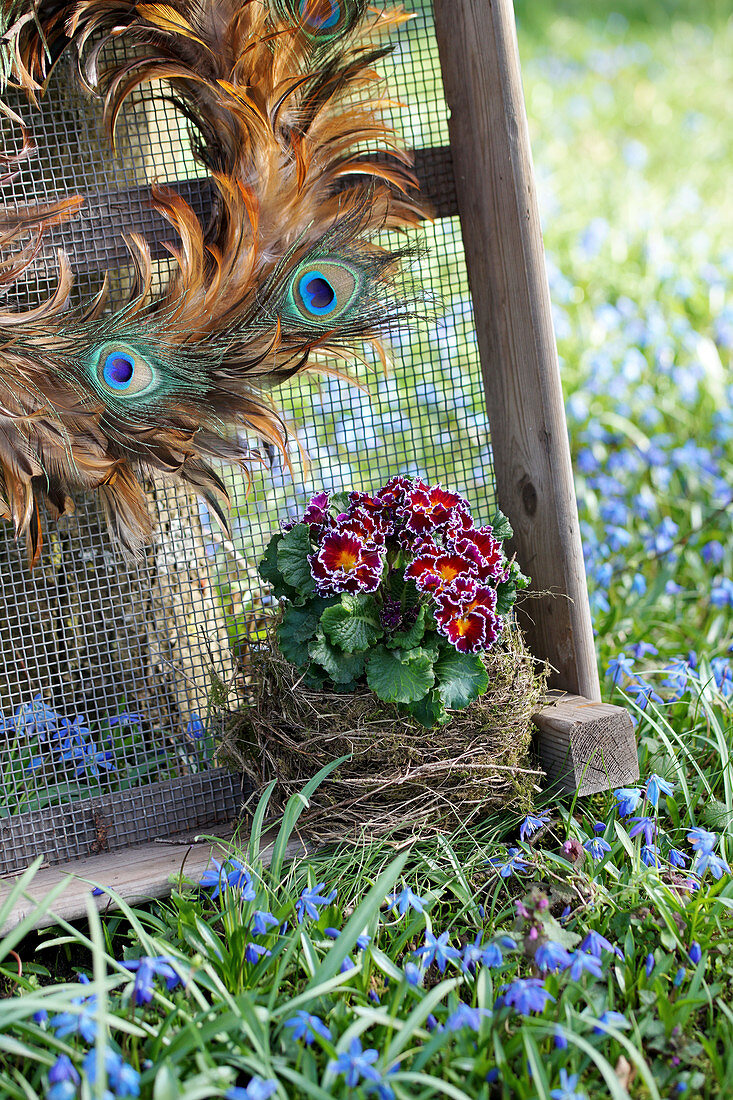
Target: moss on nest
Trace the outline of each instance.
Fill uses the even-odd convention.
[[[518,629],[513,628],[500,646],[483,656],[489,675],[489,690],[465,710],[452,712],[450,723],[429,730],[391,704],[385,704],[366,688],[356,693],[342,694],[305,687],[301,673],[284,659],[276,647],[274,631],[248,661],[250,705],[231,722],[221,749],[222,758],[245,772],[254,786],[253,803],[269,781],[278,780],[270,804],[277,811],[324,765],[343,756],[350,756],[317,789],[300,821],[312,839],[325,842],[364,832],[374,835],[413,833],[451,828],[481,816],[498,806],[516,805],[518,812],[530,808],[532,789],[542,775],[529,761],[528,752],[532,729],[531,719],[545,690],[546,671],[527,652]]]

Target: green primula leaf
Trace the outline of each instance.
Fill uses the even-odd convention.
[[[510,612],[516,601],[517,595],[513,579],[497,584],[497,595],[496,614],[501,615],[506,615]]]
[[[488,688],[488,675],[479,654],[464,654],[446,646],[434,667],[438,692],[445,706],[452,709],[463,709],[482,694]]]
[[[282,536],[277,548],[277,565],[286,583],[290,585],[302,596],[312,595],[315,591],[315,583],[311,574],[308,558],[312,552],[309,526],[305,524],[298,524]]]
[[[258,570],[259,574],[273,589],[273,593],[276,598],[286,597],[292,599],[297,594],[294,588],[287,584],[278,566],[278,548],[283,539],[283,534],[276,534],[271,539],[263,557],[259,563]]]
[[[321,628],[328,640],[347,653],[354,653],[371,647],[379,640],[383,632],[380,622],[378,605],[372,596],[367,594],[344,595],[340,603],[327,609],[321,617]]]
[[[391,648],[396,647],[400,647],[404,649],[412,649],[420,643],[424,636],[426,624],[426,610],[423,604],[419,609],[417,618],[412,626],[409,630],[396,632],[392,637],[388,643]]]
[[[319,622],[318,614],[309,609],[288,606],[285,611],[282,620],[277,629],[277,638],[279,648],[286,660],[299,667],[305,666],[309,659],[308,643],[315,638]]]
[[[308,651],[311,659],[321,665],[336,684],[345,684],[357,679],[363,673],[365,665],[365,654],[347,654],[331,645],[320,628],[315,639],[309,643]]]
[[[513,536],[513,530],[508,518],[498,509],[490,523],[495,538],[501,541],[507,540]]]
[[[370,655],[367,662],[367,681],[371,689],[382,699],[387,702],[411,703],[423,698],[433,685],[435,678],[430,655],[424,652],[410,653],[398,650],[389,650],[379,645]]]
[[[437,692],[433,690],[422,699],[406,705],[406,710],[419,722],[427,728],[447,724],[451,719],[444,706]]]
[[[329,499],[329,511],[334,515],[338,515],[344,513],[350,505],[349,494],[344,491],[332,493]]]

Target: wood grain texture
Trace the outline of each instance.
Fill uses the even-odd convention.
[[[533,577],[533,590],[552,594],[526,600],[520,614],[532,651],[553,665],[552,686],[598,700],[600,693],[557,355],[555,343],[511,0],[435,0],[435,22],[447,101],[451,111],[450,130],[456,188],[475,314],[494,455],[498,501],[514,527],[513,547],[524,570]]]
[[[532,717],[540,732],[538,740],[540,761],[548,779],[548,786],[558,793],[573,792],[583,795],[632,784],[640,777],[634,727],[630,716],[624,708],[558,692],[552,693],[547,705]]]
[[[209,840],[197,843],[153,842],[121,852],[107,853],[38,871],[25,897],[16,902],[0,931],[0,936],[20,923],[58,883],[65,881],[66,887],[49,912],[40,914],[34,927],[47,927],[55,923],[55,915],[69,920],[84,919],[93,883],[109,887],[132,906],[169,895],[183,870],[186,879],[195,881],[200,878],[213,856],[221,860],[228,852],[225,841],[232,835],[232,830],[219,829],[223,843],[213,843]],[[0,908],[10,893],[15,877],[0,877]],[[114,901],[104,894],[93,899],[100,912],[117,908]],[[286,858],[291,858],[306,851],[301,840],[293,839],[287,847]],[[269,862],[275,837],[265,837],[262,856],[265,863]],[[239,840],[239,845],[246,844],[246,837]]]

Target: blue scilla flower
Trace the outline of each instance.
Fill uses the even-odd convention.
[[[459,950],[449,944],[449,934],[446,930],[437,939],[431,932],[426,930],[424,944],[414,952],[417,957],[421,957],[426,968],[435,962],[440,972],[444,973],[448,960],[461,958]]]
[[[17,733],[31,736],[35,735],[42,741],[46,740],[49,736],[57,730],[61,720],[58,714],[44,702],[42,694],[38,693],[31,702],[18,707],[15,713],[13,721],[13,728]]]
[[[593,1030],[594,1034],[604,1034],[609,1027],[619,1030],[624,1030],[632,1027],[626,1019],[624,1015],[612,1010],[606,1010],[597,1019],[597,1023]]]
[[[48,1077],[49,1083],[54,1084],[62,1082],[70,1082],[76,1087],[80,1082],[80,1076],[76,1068],[67,1055],[61,1054],[48,1072]]]
[[[479,1030],[482,1017],[491,1018],[492,1012],[485,1008],[474,1008],[462,1002],[449,1016],[445,1024],[447,1031],[457,1031],[467,1028],[475,1031]]]
[[[627,695],[629,695],[641,710],[646,710],[647,706],[650,701],[661,705],[664,701],[660,695],[655,692],[652,685],[638,678],[636,682],[631,684],[624,689]]]
[[[142,722],[144,716],[140,713],[123,711],[116,715],[108,717],[108,722],[110,727],[117,725],[128,727],[138,725]]]
[[[696,967],[702,957],[702,951],[700,945],[697,941],[692,941],[688,954],[691,961]]]
[[[670,848],[669,855],[669,861],[672,866],[676,868],[685,868],[689,862],[689,857],[685,855],[686,854],[676,848]]]
[[[717,845],[718,839],[717,834],[706,830],[700,827],[692,827],[687,834],[687,840],[697,853],[707,853],[712,852]]]
[[[409,985],[415,988],[421,985],[425,974],[425,968],[411,961],[406,961],[404,968],[404,976]]]
[[[135,979],[133,987],[133,1000],[136,1005],[143,1005],[151,1002],[154,990],[154,980],[156,976],[163,979],[169,992],[182,982],[182,978],[176,970],[174,960],[166,956],[149,957],[145,956],[139,959],[122,962],[125,968],[135,973]]]
[[[527,815],[520,827],[520,839],[523,841],[530,837],[549,822],[550,816],[549,811],[543,811],[538,815]]]
[[[568,1042],[561,1024],[556,1024],[553,1034],[553,1038],[556,1049],[563,1050],[567,1049],[568,1045]]]
[[[246,944],[244,955],[245,961],[255,966],[262,957],[270,957],[272,953],[265,947],[253,942]]]
[[[674,789],[674,784],[655,774],[652,774],[647,782],[646,789],[646,796],[651,805],[657,808],[661,793],[669,796],[673,795]]]
[[[314,1042],[316,1033],[327,1040],[332,1040],[332,1035],[330,1029],[317,1015],[310,1014],[304,1010],[297,1010],[294,1016],[285,1021],[285,1026],[290,1029],[293,1037],[296,1041],[303,1041],[306,1045],[310,1045]]]
[[[253,887],[251,875],[241,862],[233,858],[229,858],[222,864],[212,857],[213,868],[207,869],[197,885],[206,889],[213,887],[211,899],[215,900],[221,892],[227,889],[238,890],[243,901],[255,901],[256,893]]]
[[[618,684],[623,676],[634,677],[634,661],[622,653],[609,661],[606,672],[606,675],[611,677],[613,684]]]
[[[78,1095],[77,1086],[71,1081],[67,1080],[52,1084],[46,1093],[46,1100],[77,1100]]]
[[[619,814],[624,817],[633,813],[637,807],[641,799],[644,792],[641,788],[622,788],[614,790],[614,796],[617,801]]]
[[[701,877],[708,870],[717,881],[722,877],[723,873],[730,874],[730,869],[728,864],[724,858],[712,852],[701,851],[698,855],[692,869],[696,874]]]
[[[228,1090],[225,1095],[225,1100],[269,1100],[277,1090],[278,1086],[277,1081],[269,1079],[264,1079],[258,1076],[253,1076],[245,1088],[239,1087],[233,1087]]]
[[[198,740],[204,737],[206,733],[206,727],[203,721],[197,712],[192,711],[186,726],[185,735],[188,739]]]
[[[106,1046],[104,1060],[107,1082],[113,1096],[119,1098],[140,1096],[140,1074],[131,1066],[124,1062],[121,1056],[110,1048]],[[97,1063],[97,1051],[93,1048],[87,1052],[82,1064],[85,1073],[91,1085],[96,1084]]]
[[[376,1049],[363,1050],[360,1039],[356,1038],[351,1041],[348,1052],[341,1052],[336,1060],[330,1062],[328,1068],[330,1072],[336,1075],[344,1075],[346,1085],[350,1088],[356,1088],[362,1080],[382,1084],[382,1077],[374,1067],[374,1063],[378,1060],[379,1055]]]
[[[640,858],[645,865],[651,867],[660,867],[661,865],[658,845],[653,844],[651,845],[643,845],[640,852]]]
[[[645,969],[646,977],[649,978],[654,970],[655,964],[655,958],[652,952],[646,955],[645,965]]]
[[[583,843],[583,848],[590,853],[594,860],[599,861],[603,858],[605,853],[611,851],[611,846],[608,841],[601,837],[594,837]]]
[[[686,975],[686,967],[679,967],[677,971],[673,980],[673,985],[678,988],[682,983]]]
[[[479,964],[490,968],[496,968],[504,963],[501,942],[483,943],[482,933],[478,932],[473,943],[466,944],[463,950],[461,968],[464,973],[474,974]],[[514,949],[514,942],[510,940],[511,947],[506,949]]]
[[[710,594],[710,600],[714,607],[724,607],[733,606],[733,580],[727,577],[723,577],[718,579],[711,589]]]
[[[603,973],[600,959],[595,955],[579,950],[575,950],[569,958],[569,974],[572,980],[579,981],[583,973],[587,972],[598,978],[602,977]]]
[[[515,979],[514,981],[502,987],[501,1003],[512,1008],[521,1015],[528,1015],[534,1012],[543,1012],[548,1000],[554,1003],[555,999],[544,986],[540,979]]]
[[[537,948],[534,959],[536,965],[539,970],[543,972],[549,970],[554,971],[564,969],[571,965],[571,957],[567,950],[562,946],[552,941],[546,941]]]
[[[277,926],[280,921],[267,911],[256,910],[253,915],[252,924],[252,934],[256,936],[267,934],[268,928]]]
[[[516,847],[509,847],[507,853],[507,857],[491,857],[487,862],[495,867],[501,877],[506,878],[516,872],[523,872],[530,869],[530,863],[520,855],[520,849]]]
[[[688,683],[692,671],[686,658],[677,657],[670,664],[666,666],[667,677],[662,681],[662,686],[670,689],[673,693],[673,698],[680,698],[684,693],[687,688]]]
[[[319,916],[319,908],[329,905],[335,900],[338,892],[334,889],[327,895],[323,895],[318,892],[325,889],[325,882],[319,882],[314,887],[304,889],[295,905],[298,922],[302,923],[306,914],[316,921]]]
[[[659,651],[653,644],[641,641],[632,646],[631,651],[635,659],[639,660],[648,655],[657,656]]]
[[[587,1100],[586,1094],[576,1091],[579,1078],[577,1074],[568,1075],[565,1069],[560,1069],[560,1087],[550,1091],[551,1100]]]
[[[71,1004],[79,1008],[77,1012],[62,1012],[51,1017],[49,1025],[55,1032],[57,1038],[66,1039],[73,1035],[79,1035],[85,1043],[90,1044],[96,1040],[97,1033],[96,1006],[96,995],[84,995],[73,998]],[[88,979],[84,975],[80,979],[80,984],[88,984]]]
[[[580,949],[591,954],[600,959],[604,951],[614,954],[619,958],[623,959],[624,955],[622,950],[614,945],[600,933],[592,929],[586,936],[580,945]]]
[[[639,816],[628,819],[631,826],[629,830],[629,836],[633,838],[639,835],[643,835],[645,843],[649,845],[653,844],[655,835],[657,831],[657,827],[655,819],[650,816]]]
[[[397,908],[400,917],[404,916],[409,908],[419,913],[424,913],[425,900],[416,895],[409,887],[404,887],[400,893],[393,893],[387,896],[386,901],[389,907],[393,909]]]

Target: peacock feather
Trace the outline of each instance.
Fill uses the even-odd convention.
[[[312,356],[346,359],[361,340],[378,340],[411,306],[395,292],[395,279],[406,251],[389,251],[376,240],[383,229],[411,227],[420,217],[407,156],[384,118],[387,102],[374,66],[387,50],[379,36],[406,18],[401,12],[376,12],[360,0],[179,0],[177,5],[110,0],[17,2],[0,2],[6,44],[5,71],[33,99],[41,94],[50,69],[71,45],[77,52],[80,77],[103,101],[107,134],[114,150],[118,119],[134,90],[162,83],[190,126],[192,150],[211,178],[215,204],[205,225],[179,193],[153,184],[149,202],[176,233],[172,275],[163,290],[155,288],[150,240],[120,227],[136,275],[128,301],[111,312],[105,288],[81,310],[68,307],[73,273],[68,255],[58,252],[58,286],[46,301],[24,311],[0,307],[0,513],[27,537],[31,561],[40,553],[39,496],[44,495],[58,513],[67,509],[74,488],[98,492],[114,535],[134,551],[151,537],[145,489],[149,477],[161,475],[189,486],[224,520],[227,495],[213,466],[223,461],[246,466],[251,455],[239,440],[247,433],[284,449],[286,434],[268,391],[312,362]],[[0,215],[0,282],[11,284],[34,259],[49,227],[75,217],[85,197],[72,195],[55,204]],[[22,136],[20,151],[4,157],[8,169],[33,146],[27,125],[14,114]]]

